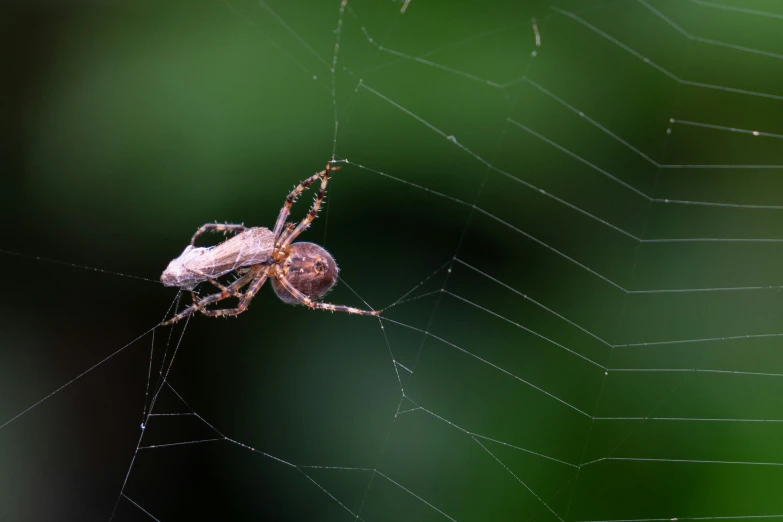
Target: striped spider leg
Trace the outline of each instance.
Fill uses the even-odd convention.
[[[273,232],[276,243],[276,247],[279,248],[282,233],[292,206],[298,196],[312,184],[319,179],[323,180],[316,200],[319,207],[325,193],[326,183],[330,171],[336,171],[341,167],[334,167],[331,163],[327,163],[326,168],[303,181],[291,191],[287,197],[284,204],[279,213]]]

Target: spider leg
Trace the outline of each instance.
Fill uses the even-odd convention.
[[[351,314],[374,316],[379,316],[382,311],[368,310],[360,309],[343,305],[337,305],[315,301],[312,300],[297,289],[288,281],[284,275],[281,274],[276,277],[281,284],[287,291],[304,305],[313,309],[320,309],[324,310],[345,312]]]
[[[326,169],[320,173],[321,175],[321,183],[320,188],[311,208],[307,215],[291,233],[287,235],[284,241],[277,241],[280,245],[279,251],[280,250],[287,248],[296,237],[306,230],[315,218],[320,207],[321,203],[324,199],[330,171],[338,170],[330,165],[332,164],[327,164]]]
[[[268,277],[267,272],[258,272],[254,274],[247,274],[253,276],[253,282],[246,292],[236,308],[232,308],[212,310],[201,310],[202,314],[213,317],[228,316],[234,316],[238,315],[246,310],[251,300],[260,289],[267,279]]]
[[[242,224],[227,224],[209,223],[200,227],[191,239],[191,243],[192,247],[198,237],[208,231],[229,233],[227,232],[240,233],[247,228]]]
[[[281,209],[274,227],[273,232],[275,239],[278,240],[282,232],[283,228],[292,206],[297,197],[313,183],[322,176],[323,176],[325,171],[321,171],[303,181],[290,192],[286,199],[284,205]]]
[[[199,275],[203,277],[214,286],[224,292],[229,292],[231,296],[242,299],[245,295],[237,291],[229,288],[236,284],[236,279],[232,284],[227,287],[219,282],[218,280],[203,272],[192,268],[189,268],[190,271]],[[195,293],[191,292],[195,303],[197,300]],[[247,273],[246,269],[243,274]],[[246,282],[242,285],[240,287],[247,283]]]
[[[291,222],[287,222],[284,227],[279,237],[276,241],[275,245],[279,251],[279,247],[293,231],[295,229],[295,225]]]
[[[328,176],[329,171],[339,170],[339,167],[333,167],[330,162],[324,170],[317,173],[303,181],[287,196],[284,206],[281,209],[274,228],[273,232],[276,242],[280,244],[281,235],[283,228],[292,206],[296,198],[306,189],[317,180]]]
[[[220,301],[232,296],[241,296],[242,301],[247,298],[247,291],[244,295],[236,291],[246,285],[258,275],[254,272],[250,272],[235,281],[219,293],[213,294],[196,301],[195,293],[190,292],[194,299],[194,304],[185,309],[167,321],[164,321],[160,326],[165,326],[173,324],[195,312],[200,311],[206,315],[211,315],[205,308],[208,304]]]

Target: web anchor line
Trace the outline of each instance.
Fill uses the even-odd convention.
[[[94,272],[153,283],[160,285],[160,280],[124,273],[116,271],[108,270],[70,262],[66,261],[57,260],[41,256],[33,255],[5,249],[0,249],[0,254],[47,263],[81,269]]]

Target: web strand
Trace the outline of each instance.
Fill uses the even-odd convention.
[[[57,260],[35,255],[26,254],[14,251],[4,249],[0,249],[0,254],[47,263],[71,267],[104,274],[116,276],[160,284],[159,280],[108,270],[64,261]]]
[[[18,419],[37,407],[75,382],[99,367],[119,354],[132,345],[152,332],[160,326],[157,324],[137,337],[79,374],[16,415],[0,425],[0,431]]]

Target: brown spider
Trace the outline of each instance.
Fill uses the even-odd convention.
[[[246,310],[250,302],[269,277],[274,291],[282,301],[292,304],[302,304],[311,308],[365,315],[378,316],[380,312],[318,302],[337,282],[338,268],[333,258],[324,248],[309,242],[291,243],[307,229],[316,216],[324,196],[330,172],[340,169],[328,163],[326,168],[300,183],[287,197],[278,217],[273,231],[263,227],[246,228],[243,224],[206,224],[199,228],[182,254],[171,262],[161,276],[161,282],[166,286],[174,286],[190,292],[193,299],[192,305],[162,324],[168,326],[197,311],[212,317],[237,315]],[[286,221],[295,200],[302,192],[320,178],[320,189],[308,214],[296,227]],[[235,233],[235,236],[213,247],[194,247],[197,237],[208,231]],[[209,282],[221,291],[198,300],[193,290],[201,282]],[[207,306],[229,297],[240,299],[238,305],[233,308],[209,310]],[[233,272],[240,277],[227,286],[220,283],[218,278]],[[240,292],[248,284],[247,290]]]

